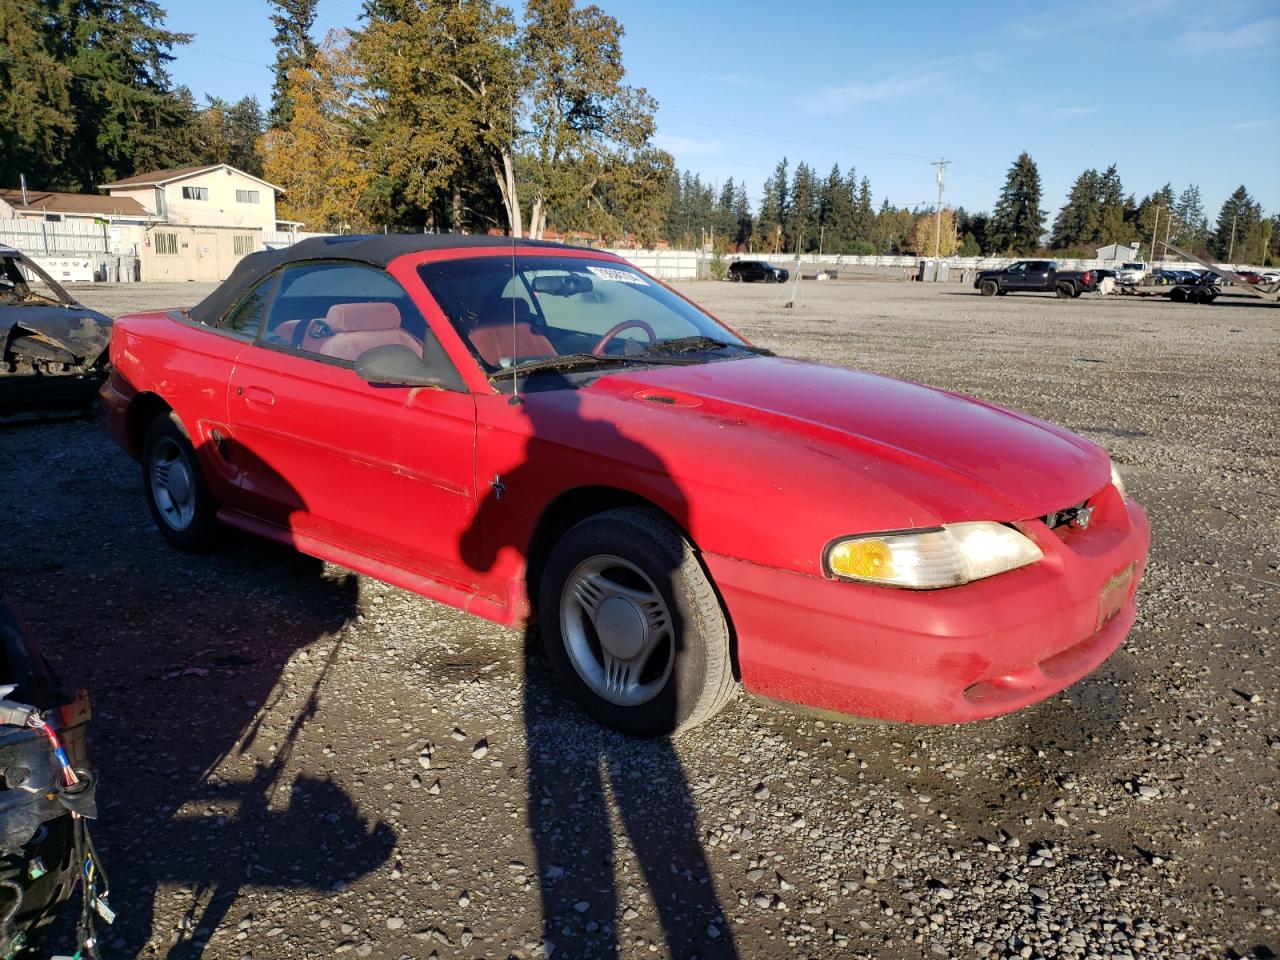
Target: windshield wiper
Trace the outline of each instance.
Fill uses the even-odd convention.
[[[728,342],[704,335],[693,335],[684,337],[655,342],[644,349],[642,355],[649,356],[659,353],[683,353],[724,349],[738,349],[752,354],[764,356],[774,356],[773,352],[763,348],[741,343]]]
[[[661,358],[638,355],[620,355],[579,353],[545,358],[532,359],[498,371],[490,375],[491,380],[510,376],[514,373],[525,374],[547,371],[572,369],[580,367],[639,363],[646,364],[668,364],[672,365],[693,363],[691,359]]]

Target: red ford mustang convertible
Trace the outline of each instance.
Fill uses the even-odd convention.
[[[236,526],[509,626],[536,617],[555,675],[594,717],[630,733],[663,734],[709,719],[741,686],[762,696],[838,713],[920,723],[960,722],[1002,714],[1051,696],[1093,670],[1121,643],[1135,616],[1135,593],[1149,546],[1149,525],[1101,448],[1056,426],[962,396],[867,373],[768,355],[679,294],[610,254],[552,244],[454,236],[321,237],[245,258],[224,285],[190,311],[144,313],[118,319],[111,345],[112,375],[101,391],[112,435],[142,464],[146,495],[160,532],[178,548],[206,549],[220,524]]]

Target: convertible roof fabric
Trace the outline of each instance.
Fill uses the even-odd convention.
[[[504,250],[538,248],[570,249],[562,243],[484,235],[445,234],[394,234],[330,236],[309,238],[284,248],[253,253],[243,258],[225,281],[203,300],[186,313],[192,320],[212,325],[237,301],[244,292],[277,267],[285,264],[321,260],[347,260],[385,267],[398,257],[423,251],[488,247]]]

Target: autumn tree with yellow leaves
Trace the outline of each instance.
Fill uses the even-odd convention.
[[[335,32],[318,48],[308,65],[292,68],[285,87],[294,112],[289,124],[269,130],[262,138],[263,178],[284,188],[278,207],[279,218],[303,222],[308,229],[341,232],[369,230],[375,225],[377,212],[372,189],[376,174],[361,143],[360,118],[369,108],[360,98],[364,80],[344,35]]]

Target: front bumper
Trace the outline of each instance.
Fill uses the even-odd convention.
[[[1095,520],[1088,530],[1051,530],[1038,520],[1016,526],[1040,545],[1045,557],[1036,564],[967,585],[932,591],[909,591],[823,579],[715,555],[703,555],[737,633],[738,660],[744,687],[756,695],[843,714],[922,724],[958,723],[1001,715],[1050,697],[1090,673],[1119,647],[1136,618],[1136,592],[1150,544],[1149,524],[1141,507],[1109,487],[1092,500]],[[1104,588],[1132,564],[1132,578],[1105,611],[1099,607]]]

